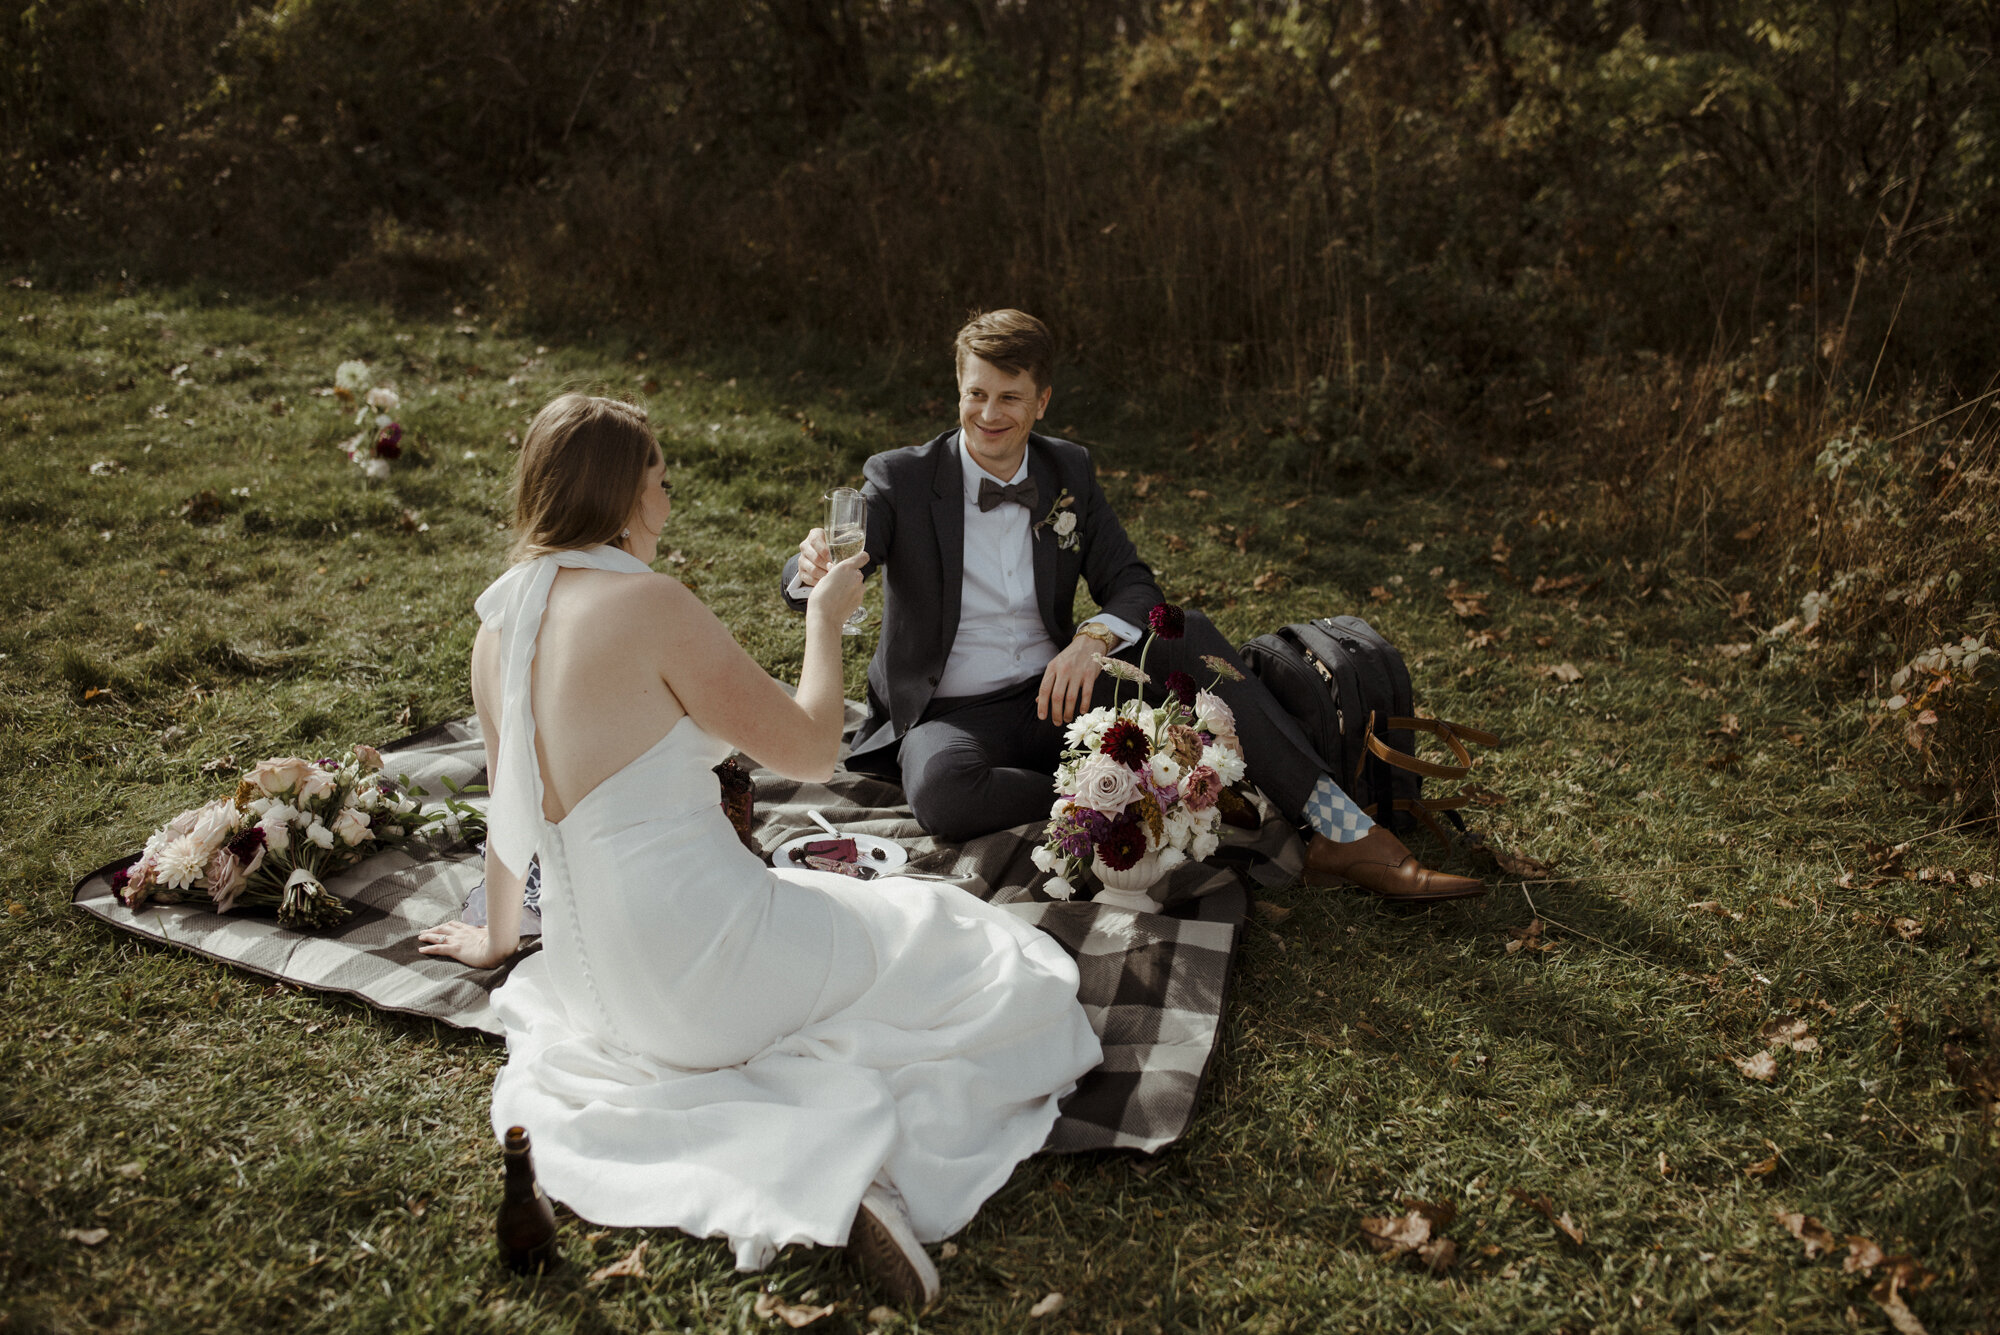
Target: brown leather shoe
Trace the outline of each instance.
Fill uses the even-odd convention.
[[[1476,879],[1442,873],[1425,867],[1385,826],[1377,825],[1359,840],[1340,844],[1315,833],[1308,846],[1305,871],[1310,875],[1342,877],[1383,898],[1401,902],[1430,902],[1483,895],[1487,887]]]

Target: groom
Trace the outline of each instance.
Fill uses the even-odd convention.
[[[1067,723],[1091,706],[1101,680],[1099,654],[1135,661],[1148,614],[1164,597],[1104,497],[1086,448],[1034,432],[1052,395],[1053,340],[1042,322],[1018,310],[997,310],[974,317],[955,338],[960,424],[923,445],[876,454],[864,464],[869,572],[881,571],[886,584],[881,640],[868,670],[868,712],[848,759],[849,768],[900,780],[919,823],[951,842],[1048,817]],[[1345,877],[1384,897],[1420,902],[1484,893],[1480,881],[1430,871],[1346,798],[1298,727],[1201,613],[1190,611],[1181,639],[1156,639],[1146,665],[1156,681],[1177,670],[1204,682],[1214,675],[1201,661],[1205,655],[1226,659],[1245,679],[1214,688],[1233,711],[1249,777],[1290,820],[1310,826],[1307,871]],[[823,531],[815,527],[785,565],[780,590],[795,611],[832,562]],[[1101,611],[1078,626],[1071,606],[1080,579]]]

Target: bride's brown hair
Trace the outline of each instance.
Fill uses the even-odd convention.
[[[533,418],[517,460],[514,488],[515,561],[552,552],[616,543],[629,523],[645,474],[659,447],[642,408],[619,400],[568,392],[550,402]]]

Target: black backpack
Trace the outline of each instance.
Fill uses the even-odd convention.
[[[1465,776],[1473,762],[1465,742],[1498,747],[1500,739],[1480,729],[1414,716],[1411,679],[1402,654],[1361,617],[1341,616],[1288,626],[1242,645],[1241,656],[1332,768],[1333,777],[1350,799],[1377,821],[1400,833],[1419,820],[1448,845],[1453,840],[1436,818],[1441,813],[1462,833],[1466,827],[1458,811],[1470,799],[1465,793],[1429,798],[1422,797],[1423,779],[1455,780]],[[1441,764],[1415,756],[1417,731],[1431,734],[1452,752],[1457,764]]]

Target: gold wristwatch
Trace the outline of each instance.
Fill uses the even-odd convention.
[[[1077,627],[1076,635],[1087,636],[1099,640],[1104,646],[1104,654],[1109,655],[1115,653],[1118,647],[1118,637],[1111,629],[1099,621],[1088,621]]]

